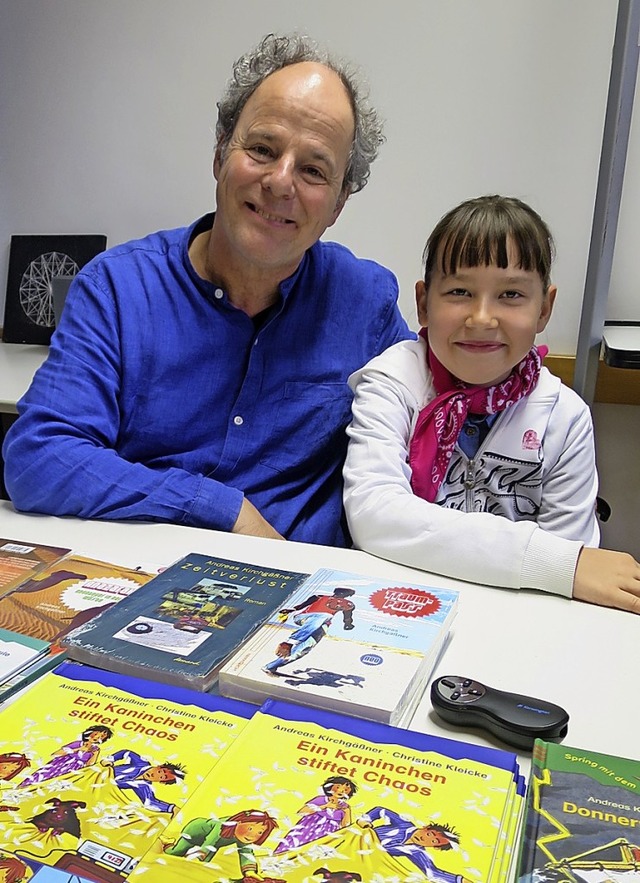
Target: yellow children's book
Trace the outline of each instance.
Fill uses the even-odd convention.
[[[131,883],[212,883],[320,883],[324,881],[365,881],[369,883],[466,883],[504,883],[512,860],[524,789],[515,754],[448,740],[269,699],[188,802],[178,811],[130,876]]]
[[[255,708],[240,702],[105,672],[65,661],[0,712],[0,859],[23,867],[22,880],[39,879],[43,865],[72,873],[79,879],[120,883],[201,783],[246,724]]]

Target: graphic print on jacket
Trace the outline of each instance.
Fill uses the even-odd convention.
[[[518,459],[488,450],[482,451],[473,459],[469,460],[456,448],[444,481],[439,490],[436,503],[444,507],[469,512],[484,512],[506,517],[513,521],[520,520],[536,520],[541,505],[543,464],[540,447],[534,454],[537,459]]]

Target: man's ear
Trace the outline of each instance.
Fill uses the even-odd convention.
[[[425,282],[421,279],[416,282],[415,288],[417,315],[420,326],[425,328],[428,326],[427,311],[427,291]]]
[[[215,150],[213,162],[213,172],[214,178],[217,182],[220,170],[222,163],[222,149],[220,145],[218,145]]]
[[[557,292],[557,287],[554,285],[550,285],[547,290],[546,294],[543,298],[542,306],[536,329],[536,333],[542,332],[546,327],[551,317]]]
[[[340,194],[334,210],[334,213],[331,220],[327,226],[332,226],[337,220],[350,194],[350,192],[344,187]]]

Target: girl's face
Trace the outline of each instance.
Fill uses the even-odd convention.
[[[330,789],[330,793],[335,797],[349,797],[351,793],[351,788],[348,784],[344,783],[334,783]]]
[[[84,739],[84,743],[90,746],[98,745],[103,743],[107,737],[106,733],[98,730],[88,733],[86,739]]]
[[[506,269],[495,266],[459,267],[454,275],[444,275],[436,263],[427,289],[423,281],[416,282],[416,298],[420,325],[427,328],[430,347],[440,362],[457,378],[469,384],[481,386],[491,386],[504,380],[532,347],[536,334],[544,330],[550,318],[556,293],[555,285],[544,292],[542,280],[538,273],[521,269],[511,255]]]
[[[267,824],[260,820],[255,822],[238,822],[235,828],[235,835],[237,839],[244,843],[256,843],[267,830]]]

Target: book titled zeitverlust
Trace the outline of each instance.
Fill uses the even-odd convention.
[[[193,552],[182,558],[156,576],[139,590],[110,609],[66,635],[62,642],[71,658],[111,671],[140,676],[202,691],[209,689],[216,680],[221,663],[275,610],[282,606],[290,595],[309,574],[282,570]]]

